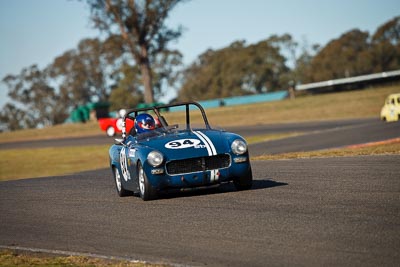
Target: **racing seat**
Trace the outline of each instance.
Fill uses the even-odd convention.
[[[136,136],[137,133],[135,127],[132,127],[129,132],[128,134],[132,136]]]

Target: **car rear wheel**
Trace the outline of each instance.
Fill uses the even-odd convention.
[[[253,182],[251,167],[250,167],[248,172],[247,175],[233,180],[234,184],[234,185],[237,190],[246,190],[251,189],[252,185],[252,180]]]
[[[115,134],[115,129],[111,126],[109,126],[106,130],[106,134],[111,137],[113,137]]]
[[[124,189],[121,181],[121,177],[118,170],[114,167],[113,168],[114,179],[115,183],[117,192],[120,197],[129,196],[127,195],[132,195],[132,192],[129,191]]]
[[[138,173],[139,191],[140,197],[145,201],[155,199],[156,197],[156,192],[149,182],[142,166],[140,162],[138,162]]]

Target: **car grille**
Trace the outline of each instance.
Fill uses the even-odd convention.
[[[230,163],[230,158],[229,154],[222,154],[220,155],[210,156],[206,157],[192,158],[188,159],[171,161],[166,164],[168,174],[173,175],[197,172],[225,168],[229,167]]]

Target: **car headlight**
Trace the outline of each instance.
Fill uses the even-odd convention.
[[[153,151],[148,154],[147,159],[150,165],[153,165],[151,166],[156,167],[162,164],[163,160],[164,159],[162,154],[160,152],[156,151]]]
[[[237,155],[241,155],[245,153],[246,153],[247,149],[247,145],[243,140],[237,139],[233,141],[231,145],[232,152]]]

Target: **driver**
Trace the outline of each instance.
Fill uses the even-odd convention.
[[[149,132],[155,129],[155,122],[154,118],[150,115],[146,113],[142,113],[144,114],[140,114],[136,117],[134,127],[135,125],[136,133],[139,133],[137,134],[145,133]]]

